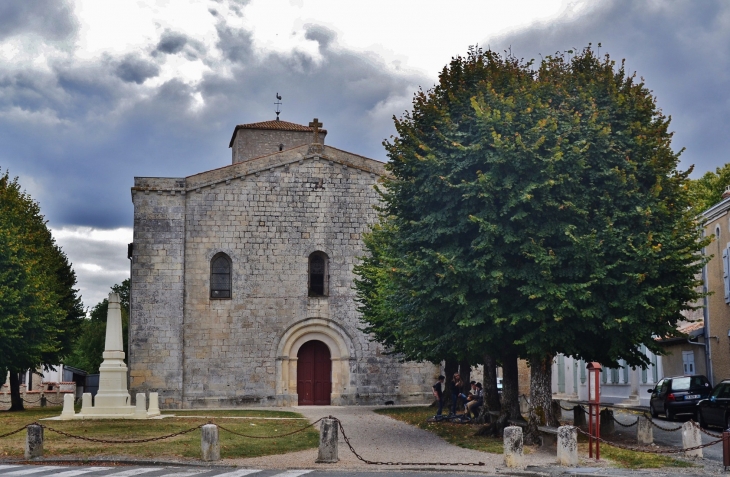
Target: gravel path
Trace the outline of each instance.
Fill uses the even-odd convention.
[[[502,455],[486,453],[458,447],[450,444],[433,434],[389,417],[371,412],[378,407],[360,406],[300,406],[292,409],[302,414],[312,422],[322,417],[333,416],[340,420],[355,450],[367,460],[402,462],[447,462],[470,463],[485,462],[485,466],[474,467],[466,466],[397,466],[402,469],[430,469],[490,472],[505,470]],[[339,445],[339,462],[335,464],[314,464],[317,454],[317,449],[286,454],[246,459],[227,459],[226,463],[240,466],[262,468],[310,468],[314,465],[322,469],[361,469],[376,470],[395,469],[391,466],[369,465],[361,462],[353,455],[340,434]],[[547,451],[536,450],[525,456],[525,465],[547,466],[555,462],[554,449]]]

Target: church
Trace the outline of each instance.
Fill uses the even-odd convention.
[[[364,253],[362,236],[377,219],[373,206],[380,201],[374,187],[386,171],[382,162],[325,145],[326,132],[317,118],[306,126],[277,119],[236,126],[231,137],[232,164],[186,177],[135,177],[131,192],[134,209],[134,242],[130,244],[131,286],[128,366],[131,392],[158,392],[162,409],[249,406],[340,405],[429,402],[439,367],[429,363],[402,362],[363,333],[353,287],[353,267]]]

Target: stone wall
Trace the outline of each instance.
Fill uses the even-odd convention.
[[[400,402],[429,402],[438,367],[428,364],[400,362],[358,330],[361,325],[354,300],[353,267],[363,252],[362,235],[377,218],[373,206],[379,201],[373,187],[384,170],[382,163],[327,147],[323,156],[307,156],[305,147],[181,179],[136,178],[134,191],[135,223],[130,360],[131,391],[154,390],[172,398],[162,406],[211,407],[256,404],[296,404],[296,351],[301,333],[326,342],[333,355],[333,404]],[[210,260],[221,251],[229,256],[232,263],[232,299],[209,299]],[[329,297],[308,297],[307,282],[308,256],[318,250],[329,257]]]
[[[236,135],[232,147],[232,164],[246,161],[250,159],[272,154],[280,151],[280,145],[285,150],[312,143],[313,132],[309,131],[295,131],[268,129],[251,129],[241,128],[236,130]],[[323,130],[320,133],[320,142],[324,145],[324,140],[327,132]]]

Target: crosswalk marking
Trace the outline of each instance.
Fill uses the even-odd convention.
[[[275,475],[270,477],[296,477],[312,472],[312,470],[289,470]]]
[[[107,470],[111,470],[113,467],[84,467],[86,468],[81,468],[50,474],[51,476],[56,477],[72,477],[83,474],[91,472],[95,472]]]
[[[256,473],[261,472],[261,469],[239,469],[234,471],[220,474],[219,474],[214,477],[241,477],[252,474]]]
[[[21,470],[5,473],[2,475],[7,476],[12,476],[27,475],[36,473],[45,472],[52,470],[58,469],[63,467],[55,466],[40,466],[36,467],[28,467]]]
[[[161,475],[159,476],[154,476],[157,477],[185,477],[192,476],[203,473],[210,472],[211,469],[205,469],[203,470],[195,470],[193,471],[187,470],[179,472],[175,472]]]
[[[141,468],[136,468],[116,473],[106,474],[106,477],[129,477],[160,470],[160,468],[149,468],[139,467]]]
[[[18,465],[0,465],[0,470],[14,468],[18,467]]]

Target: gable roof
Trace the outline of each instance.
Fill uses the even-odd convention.
[[[232,147],[236,134],[239,129],[277,130],[307,132],[314,132],[314,128],[290,122],[278,120],[272,120],[270,121],[265,121],[261,122],[237,125],[235,128],[229,143],[229,148]],[[326,135],[327,131],[323,129],[318,130],[322,135]]]

